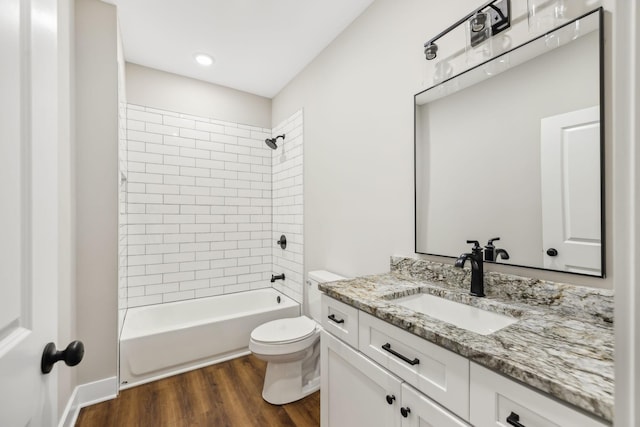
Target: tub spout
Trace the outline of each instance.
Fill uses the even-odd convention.
[[[273,283],[277,280],[285,280],[285,274],[283,273],[279,275],[273,275],[272,273],[271,282],[272,283]]]

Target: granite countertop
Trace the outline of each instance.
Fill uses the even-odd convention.
[[[612,423],[614,403],[614,368],[613,292],[609,291],[543,281],[501,274],[485,273],[485,299],[468,295],[469,271],[442,264],[406,258],[392,258],[391,273],[357,278],[350,280],[320,284],[319,288],[328,295],[498,372],[529,385]],[[518,318],[518,322],[489,335],[481,335],[452,325],[395,304],[393,299],[418,293],[427,293]]]

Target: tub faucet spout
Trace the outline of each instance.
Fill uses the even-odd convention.
[[[273,275],[272,273],[271,282],[272,283],[273,283],[277,280],[285,280],[285,274],[283,273],[279,275]]]

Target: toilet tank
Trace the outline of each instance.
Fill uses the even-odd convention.
[[[346,278],[331,272],[323,270],[316,270],[308,273],[307,286],[307,294],[309,306],[309,315],[320,324],[321,320],[321,296],[322,292],[318,288],[318,283],[330,282],[340,280],[345,280]]]

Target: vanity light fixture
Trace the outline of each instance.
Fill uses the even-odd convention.
[[[211,66],[214,62],[213,58],[209,55],[203,53],[199,53],[194,55],[194,58],[197,63],[203,66]]]
[[[426,45],[425,44],[425,49],[424,51],[426,59],[429,60],[436,58],[437,54],[438,46],[434,43],[433,42]]]
[[[510,26],[510,0],[490,0],[479,8],[475,9],[433,38],[424,43],[424,52],[427,60],[431,60],[437,57],[437,46],[435,42],[462,24],[468,21],[472,31],[471,41],[471,45],[474,46],[481,43],[489,37],[483,35],[478,37],[477,33],[482,33],[489,25],[491,29],[491,37],[509,28]]]

